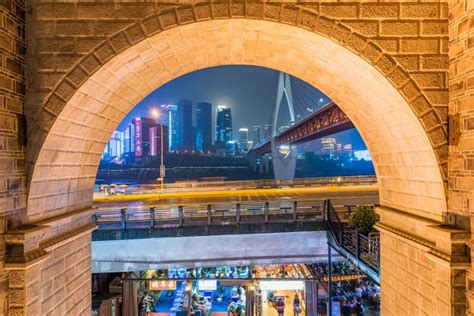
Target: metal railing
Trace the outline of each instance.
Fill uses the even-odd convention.
[[[378,275],[379,273],[380,261],[379,263],[380,255],[380,237],[378,232],[371,233],[367,236],[364,235],[357,232],[341,220],[335,208],[332,204],[330,200],[325,200],[324,204],[326,220],[329,232],[332,236],[338,246],[352,255],[356,260],[361,262]]]
[[[277,203],[249,203],[194,205],[182,205],[174,207],[157,207],[97,208],[95,213],[92,218],[94,223],[98,225],[99,229],[145,229],[187,226],[218,225],[264,223],[305,222],[324,222],[323,203],[289,201]]]

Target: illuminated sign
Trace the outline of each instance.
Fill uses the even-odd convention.
[[[136,118],[135,121],[135,156],[140,157],[141,157],[143,153],[142,144],[142,123],[140,118]]]
[[[198,289],[201,291],[215,291],[217,288],[217,281],[213,280],[202,280],[198,281]]]
[[[367,277],[365,274],[355,274],[353,275],[340,275],[332,276],[332,280],[333,282],[342,281],[349,281]],[[323,279],[324,283],[328,281],[328,276],[324,276]]]
[[[154,281],[149,281],[148,286],[149,290],[155,291],[162,290],[175,290],[176,288],[176,281],[172,280],[152,280]]]
[[[304,281],[294,280],[279,281],[271,280],[267,280],[269,281],[263,280],[265,281],[260,281],[260,289],[263,290],[304,290],[305,286]]]

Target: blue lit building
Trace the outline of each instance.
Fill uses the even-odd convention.
[[[232,122],[231,109],[226,107],[225,105],[217,105],[216,130],[216,144],[220,145],[225,144],[223,145],[228,146],[229,142],[232,141],[232,135],[233,137],[232,128]]]
[[[212,104],[203,102],[196,104],[196,129],[195,146],[197,151],[207,152],[212,149]]]
[[[178,109],[178,118],[179,124],[177,129],[178,141],[178,150],[185,151],[190,151],[194,150],[194,141],[193,132],[192,115],[193,109],[191,100],[180,100],[177,105]]]
[[[180,143],[179,140],[180,122],[178,119],[178,108],[176,105],[166,104],[161,106],[162,111],[166,118],[161,122],[168,126],[168,151],[177,151]]]

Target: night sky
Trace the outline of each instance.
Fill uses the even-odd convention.
[[[271,116],[275,103],[279,72],[271,69],[252,66],[219,66],[190,73],[174,80],[157,89],[141,101],[129,114],[119,126],[118,130],[124,130],[126,126],[135,116],[148,116],[151,108],[164,104],[175,104],[181,99],[191,99],[194,105],[199,102],[208,102],[213,104],[213,115],[215,115],[215,107],[220,103],[231,107],[234,133],[235,139],[239,128],[246,127],[250,130],[252,126],[270,124]],[[292,77],[291,81],[295,111],[301,117],[310,113],[309,110],[317,108],[329,102],[328,98],[321,92],[296,78]],[[358,132],[354,129],[334,135],[339,143],[352,143],[354,149],[367,149]],[[280,112],[279,126],[290,120],[285,101]],[[307,146],[316,150],[319,146],[320,141],[316,140],[313,145]]]

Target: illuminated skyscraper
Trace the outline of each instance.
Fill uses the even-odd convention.
[[[206,152],[211,150],[212,144],[212,104],[203,102],[196,104],[196,150]]]
[[[161,109],[165,118],[165,119],[161,121],[163,125],[164,124],[168,126],[168,151],[177,151],[179,144],[179,137],[178,132],[180,129],[180,122],[178,119],[178,106],[170,104],[165,105],[161,105]]]
[[[192,123],[192,100],[182,100],[178,102],[178,119],[179,123],[177,131],[178,139],[178,149],[181,150],[191,151],[194,150],[193,126]]]
[[[150,145],[149,146],[149,155],[153,157],[157,157],[161,155],[161,127],[159,123],[157,126],[150,127],[149,130]],[[164,125],[163,126],[163,152],[167,154],[169,148],[168,143],[168,127]]]
[[[240,150],[248,151],[248,128],[240,128],[239,131],[239,140],[238,145]]]
[[[263,141],[262,134],[262,127],[260,126],[253,126],[252,128],[252,132],[251,139],[253,142],[254,147],[256,145],[257,145]]]
[[[231,109],[224,105],[217,105],[216,132],[216,143],[228,145],[228,144],[232,139],[233,134],[232,131],[232,122]]]
[[[262,141],[265,142],[269,140],[270,140],[271,136],[271,126],[270,124],[266,124],[263,126],[262,135]]]
[[[156,126],[155,120],[149,118],[141,117],[133,119],[134,129],[134,149],[135,157],[139,158],[144,157],[149,155],[149,148],[150,144],[149,131],[150,127]]]
[[[128,153],[131,152],[131,141],[130,143],[131,137],[130,130],[130,126],[127,126],[124,132],[124,140],[123,149],[124,153]]]
[[[116,131],[114,131],[114,132],[108,143],[107,147],[108,151],[108,156],[111,157],[121,157],[124,152],[124,132]]]
[[[321,141],[322,148],[321,149],[322,154],[333,156],[334,154],[336,143],[336,139],[334,138],[322,138]]]

